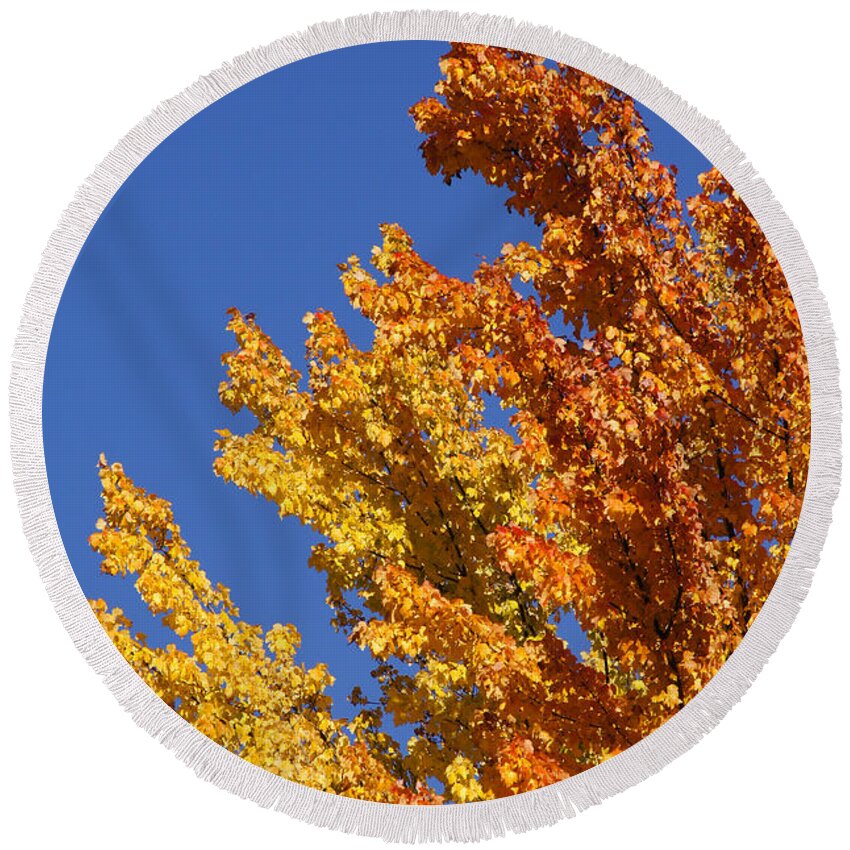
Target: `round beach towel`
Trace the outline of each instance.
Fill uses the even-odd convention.
[[[552,822],[642,779],[694,743],[738,699],[795,616],[824,535],[837,461],[834,417],[817,414],[838,391],[829,320],[804,251],[780,208],[722,132],[645,74],[569,37],[497,18],[404,12],[323,25],[244,55],[160,107],[125,138],[81,190],[51,241],[27,305],[13,368],[14,455],[25,526],[49,590],[73,639],[133,716],[211,782],[311,822],[403,840],[477,838]]]

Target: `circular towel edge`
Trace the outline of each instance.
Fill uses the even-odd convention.
[[[773,194],[717,122],[709,120],[645,71],[589,44],[549,28],[498,16],[424,10],[366,14],[318,24],[238,56],[160,105],[128,133],[79,188],[49,241],[26,299],[13,352],[10,388],[11,449],[14,480],[25,536],[52,603],[75,644],[134,720],[203,778],[232,793],[312,824],[393,841],[469,841],[533,829],[567,818],[651,776],[700,740],[744,694],[792,623],[808,591],[827,532],[840,481],[840,395],[834,329],[812,265],[798,233]],[[315,790],[267,772],[214,743],[169,708],[131,669],[93,615],[64,550],[51,501],[42,442],[42,385],[50,333],[61,294],[80,249],[108,202],[134,169],[166,137],[201,110],[242,85],[290,63],[334,49],[391,40],[465,41],[518,49],[568,64],[613,84],[648,107],[695,145],[725,176],[747,204],[771,243],[791,289],[802,327],[810,373],[812,416],[811,458],[803,506],[790,551],[774,587],[748,633],[724,666],[693,700],[657,730],[627,750],[582,773],[535,791],[490,801],[452,806],[404,806],[360,801]]]

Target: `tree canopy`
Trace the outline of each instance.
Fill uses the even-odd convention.
[[[694,697],[733,652],[764,603],[788,551],[805,487],[809,442],[808,376],[800,326],[784,276],[765,236],[736,192],[715,169],[700,176],[701,191],[684,205],[676,195],[676,169],[657,162],[638,107],[630,96],[584,73],[517,51],[459,43],[442,58],[436,92],[411,108],[427,169],[449,183],[466,173],[507,190],[509,208],[541,225],[541,244],[506,244],[498,258],[482,261],[470,281],[446,276],[416,252],[413,239],[399,224],[384,224],[369,266],[353,255],[338,268],[351,304],[375,325],[371,348],[357,348],[329,311],[305,316],[307,373],[303,376],[251,315],[229,311],[235,349],[223,355],[222,404],[232,412],[249,411],[254,426],[245,433],[218,432],[215,475],[269,501],[321,534],[309,565],[325,575],[331,624],[373,657],[377,702],[356,687],[344,720],[325,693],[333,671],[298,663],[299,634],[292,624],[264,630],[241,620],[227,588],[212,583],[192,556],[167,502],[137,487],[118,463],[100,462],[105,513],[90,541],[107,573],[133,576],[146,606],[193,649],[151,648],[121,612],[96,599],[92,608],[126,659],[164,700],[213,740],[274,773],[324,790],[379,801],[416,803],[467,802],[523,792],[580,772],[639,741]],[[555,630],[566,616],[576,617],[591,645],[577,655]],[[496,401],[510,414],[511,429],[489,425],[485,406]],[[387,723],[414,725],[409,741],[395,741]]]

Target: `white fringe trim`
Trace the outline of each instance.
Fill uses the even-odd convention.
[[[233,793],[315,825],[397,841],[476,840],[547,825],[578,812],[649,777],[699,741],[743,695],[790,626],[807,592],[829,524],[840,477],[840,399],[834,335],[829,313],[799,235],[772,194],[725,132],[644,71],[581,41],[549,29],[499,17],[431,11],[409,11],[366,15],[320,24],[239,56],[164,103],[128,133],[79,189],[48,244],[26,302],[14,350],[10,394],[13,470],[24,530],[52,602],[77,647],[138,724],[172,750],[201,777]],[[811,458],[804,502],[790,552],[772,592],[740,646],[710,683],[671,720],[630,749],[583,773],[540,790],[493,801],[439,807],[387,805],[334,796],[285,780],[245,761],[210,740],[171,710],[130,668],[92,614],[64,550],[51,503],[42,442],[42,384],[50,332],[60,296],[79,250],[109,200],[141,161],[174,130],[211,103],[261,75],[292,62],[330,50],[371,42],[412,39],[463,41],[518,48],[577,67],[625,91],[658,114],[701,150],[739,192],[767,235],[788,280],[801,321],[811,376],[812,429]]]

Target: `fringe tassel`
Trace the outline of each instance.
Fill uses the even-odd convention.
[[[321,24],[246,53],[199,80],[177,96],[165,101],[123,138],[78,191],[50,239],[26,301],[13,354],[10,400],[14,478],[25,534],[53,604],[77,647],[134,719],[204,779],[239,796],[313,824],[394,841],[472,841],[548,825],[586,809],[650,776],[696,743],[741,698],[789,628],[807,591],[828,529],[840,479],[840,397],[833,327],[810,261],[797,232],[767,186],[722,129],[642,70],[579,40],[553,30],[501,17],[431,11],[409,11],[364,15]],[[466,41],[520,49],[577,67],[627,92],[659,115],[702,151],[738,191],[767,235],[790,285],[803,330],[811,377],[812,426],[811,461],[803,507],[788,558],[769,598],[737,650],[704,689],[674,717],[635,746],[584,773],[534,792],[486,802],[442,807],[410,807],[358,801],[317,791],[270,774],[218,746],[173,712],[130,668],[92,614],[63,548],[50,497],[43,450],[41,412],[43,373],[52,323],[63,288],[78,253],[105,206],[136,166],[168,135],[208,105],[263,74],[300,59],[347,46],[383,41],[415,39]]]

